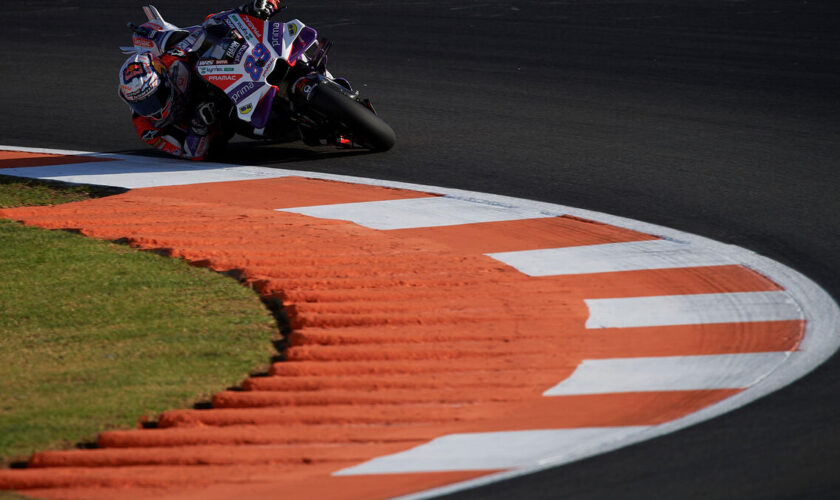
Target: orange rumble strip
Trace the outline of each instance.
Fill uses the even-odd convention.
[[[625,229],[567,216],[553,218],[531,219],[451,226],[394,230],[393,234],[405,237],[419,237],[442,243],[456,251],[466,253],[486,253],[608,243],[650,240],[656,237]]]
[[[353,184],[291,176],[257,181],[207,183],[194,185],[170,186],[144,189],[144,197],[159,195],[186,202],[190,201],[204,203],[263,209],[274,209],[303,206],[429,197],[436,195],[413,191]],[[260,187],[254,190],[255,184]]]
[[[7,168],[32,167],[69,164],[91,162],[111,161],[111,159],[98,157],[74,155],[62,155],[42,153],[30,153],[15,151],[0,151],[0,169]]]
[[[27,470],[0,471],[0,488],[16,488],[44,498],[244,498],[385,499],[514,468],[487,466],[457,470],[427,470],[332,475],[379,457],[423,452],[424,445],[440,438],[490,432],[647,427],[673,421],[740,393],[746,387],[691,378],[682,385],[658,387],[656,377],[640,381],[649,389],[585,393],[590,371],[578,371],[586,360],[610,360],[601,366],[621,366],[621,360],[686,356],[701,364],[706,357],[725,365],[732,355],[795,351],[804,332],[804,319],[756,316],[674,324],[641,323],[623,327],[586,327],[591,314],[587,300],[691,295],[741,299],[746,295],[772,299],[781,287],[756,272],[735,263],[691,265],[532,277],[486,254],[655,241],[654,236],[568,216],[495,221],[380,231],[342,220],[320,219],[276,209],[437,197],[429,193],[296,177],[139,189],[115,196],[59,206],[0,210],[0,216],[47,228],[75,228],[92,237],[126,241],[141,249],[157,249],[218,271],[236,270],[260,295],[282,299],[293,329],[284,361],[274,363],[268,376],[247,378],[240,390],[216,393],[211,410],[169,410],[160,417],[158,428],[103,432],[97,449],[36,453]],[[543,393],[575,374],[575,394],[550,396]],[[56,158],[4,155],[0,162],[51,161]]]

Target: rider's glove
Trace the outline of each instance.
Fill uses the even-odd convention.
[[[211,102],[203,102],[196,107],[191,123],[190,131],[197,135],[204,136],[208,135],[211,127],[216,122],[218,113],[215,103]]]
[[[269,19],[279,8],[279,0],[253,0],[251,3],[243,5],[240,9],[245,13],[265,20]]]

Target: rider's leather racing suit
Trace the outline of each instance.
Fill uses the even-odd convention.
[[[190,55],[178,48],[172,48],[159,58],[166,67],[174,97],[172,112],[162,120],[158,121],[133,113],[132,120],[137,133],[142,140],[153,147],[175,156],[199,160],[205,159],[214,139],[220,136],[221,132],[215,124],[206,124],[191,111],[208,104],[205,85],[193,73],[190,69],[195,62]]]
[[[219,110],[211,99],[203,80],[191,70],[195,65],[198,56],[194,53],[188,53],[177,47],[172,47],[159,58],[166,67],[174,96],[172,112],[158,122],[133,112],[132,121],[140,139],[155,148],[175,156],[197,160],[205,159],[213,146],[222,145],[231,137],[233,131],[223,130],[217,117]],[[279,9],[278,0],[255,0],[235,8],[236,11],[266,19]]]

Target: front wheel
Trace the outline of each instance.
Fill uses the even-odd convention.
[[[339,134],[344,135],[354,142],[375,151],[386,151],[392,148],[396,141],[396,136],[392,128],[363,104],[324,84],[319,84],[312,92],[308,105],[311,109],[324,116],[336,127]]]

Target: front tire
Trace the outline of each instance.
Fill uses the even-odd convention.
[[[396,136],[392,128],[363,104],[322,83],[313,90],[308,104],[312,109],[328,118],[337,128],[339,134],[348,136],[354,142],[375,151],[386,151],[392,148],[396,141]]]

